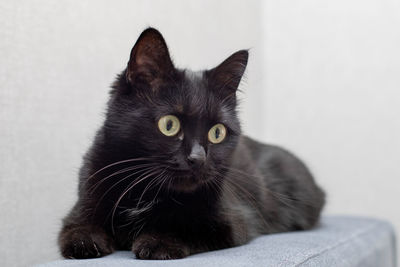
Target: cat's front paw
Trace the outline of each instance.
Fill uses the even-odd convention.
[[[133,243],[132,250],[138,259],[166,260],[171,259],[176,259],[183,258],[189,255],[190,251],[188,246],[179,241],[178,239],[174,238],[156,235],[151,235],[143,234],[136,239]]]
[[[101,257],[112,253],[114,249],[112,240],[105,232],[105,231],[97,227],[83,226],[78,226],[68,229],[64,229],[60,235],[59,241],[61,253],[63,257],[67,258],[71,258],[80,259]]]

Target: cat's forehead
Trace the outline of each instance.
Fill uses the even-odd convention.
[[[184,80],[185,78],[183,89],[182,87],[184,98],[180,98],[180,105],[183,105],[185,112],[190,115],[197,116],[211,116],[219,111],[219,105],[218,100],[212,92],[211,88],[209,88],[209,85],[203,71],[197,71],[185,70],[184,75]]]
[[[184,81],[183,82],[183,88],[181,89],[185,90],[186,101],[188,101],[193,100],[192,101],[197,98],[204,98],[207,94],[208,89],[207,87],[207,83],[204,76],[204,71],[197,71],[185,70],[183,76]]]
[[[184,72],[185,78],[188,80],[193,82],[200,81],[202,80],[204,75],[204,71],[194,71],[187,69]]]
[[[192,71],[186,69],[181,71],[180,79],[170,83],[167,91],[161,97],[163,103],[164,101],[163,109],[158,112],[161,116],[167,113],[176,114],[189,119],[192,121],[219,121],[235,114],[232,113],[232,107],[228,107],[215,93],[214,88],[212,88],[204,71]]]

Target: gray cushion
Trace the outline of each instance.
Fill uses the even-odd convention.
[[[392,226],[386,222],[376,219],[353,217],[330,217],[322,217],[320,225],[313,230],[267,235],[255,239],[246,245],[233,248],[193,255],[184,259],[168,261],[159,261],[137,260],[131,252],[125,251],[120,251],[103,258],[84,260],[62,260],[40,265],[42,267],[71,266],[172,266],[261,266],[358,266],[366,267],[371,266],[396,267],[395,236]]]

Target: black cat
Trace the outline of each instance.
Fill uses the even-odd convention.
[[[86,258],[99,257],[112,253],[115,249],[132,250],[139,259],[170,259],[181,258],[195,253],[240,245],[259,235],[286,231],[308,229],[317,223],[324,201],[324,193],[315,183],[310,173],[302,162],[290,153],[278,147],[259,143],[241,134],[236,108],[236,91],[247,64],[248,52],[244,50],[236,52],[214,69],[198,72],[176,69],[171,61],[167,46],[161,34],[156,29],[149,28],[142,33],[132,50],[127,68],[119,75],[113,86],[105,120],[84,160],[80,173],[79,199],[66,218],[59,236],[59,244],[62,255],[67,258]]]

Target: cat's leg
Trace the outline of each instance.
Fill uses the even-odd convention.
[[[114,251],[114,241],[106,232],[104,228],[90,222],[86,219],[92,217],[92,209],[83,207],[90,207],[90,205],[84,205],[82,201],[78,199],[78,201],[63,221],[63,226],[58,237],[58,242],[61,254],[66,258],[74,258],[79,259],[101,257],[109,254]]]
[[[132,247],[132,252],[140,259],[150,259],[159,260],[176,259],[183,258],[191,254],[190,247],[178,238],[164,234],[157,234],[154,233],[150,234],[142,234],[137,237],[134,241]]]
[[[59,244],[61,253],[63,257],[68,258],[74,258],[78,259],[89,258],[101,257],[109,254],[113,252],[114,250],[113,240],[108,235],[101,227],[89,225],[75,225],[65,225],[61,231],[59,237]]]
[[[195,231],[176,233],[165,233],[154,231],[148,232],[146,231],[138,235],[138,237],[133,240],[132,251],[138,259],[152,259],[156,260],[177,259],[186,257],[193,254],[200,253],[212,250],[224,249],[235,245],[230,228],[223,225],[214,224],[213,227],[200,233]]]

